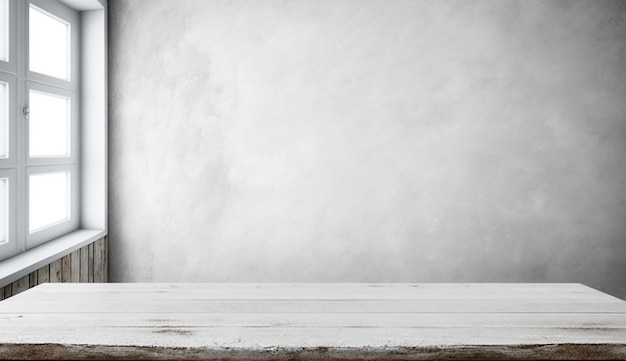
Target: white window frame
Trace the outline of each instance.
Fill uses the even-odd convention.
[[[9,128],[12,139],[20,139],[20,143],[10,142],[9,159],[0,159],[0,178],[7,178],[22,185],[21,191],[11,195],[11,214],[20,216],[10,217],[11,224],[9,230],[12,257],[2,260],[4,250],[0,249],[0,288],[106,235],[107,229],[107,56],[106,39],[107,33],[106,0],[58,0],[62,6],[46,0],[9,0],[9,32],[19,36],[9,36],[9,62],[0,61],[0,81],[13,84],[9,87],[14,100],[9,108],[11,113]],[[60,18],[67,18],[63,12],[68,7],[78,12],[77,18],[71,21],[72,33],[80,31],[80,37],[72,37],[72,49],[80,48],[80,53],[73,52],[71,63],[78,66],[73,66],[69,81],[31,72],[27,63],[28,15],[30,3],[51,14],[60,14]],[[28,156],[27,131],[27,122],[22,116],[22,108],[28,101],[29,89],[70,97],[72,112],[71,132],[79,136],[72,137],[70,158],[32,158]],[[43,231],[30,234],[28,227],[28,198],[27,191],[29,175],[52,171],[70,171],[72,183],[81,185],[71,189],[77,193],[72,198],[70,221],[47,227]]]
[[[17,182],[17,170],[14,168],[6,168],[4,169],[0,169],[0,178],[6,178],[9,182],[9,190],[7,193],[9,200],[8,210],[10,214],[17,214],[17,193],[16,188],[11,186],[13,184]],[[17,233],[17,217],[9,217],[7,227],[8,225],[8,233],[7,237],[8,241],[6,244],[2,244],[2,251],[6,254],[18,252]]]
[[[17,37],[8,36],[9,42],[8,46],[9,54],[9,62],[0,61],[0,69],[12,73],[17,73],[17,63],[16,59],[17,49]],[[9,0],[8,18],[9,24],[9,34],[17,33],[17,8],[15,0]]]
[[[70,196],[71,200],[70,204],[69,219],[61,223],[49,225],[44,228],[31,233],[29,232],[30,227],[26,224],[26,249],[30,249],[71,232],[79,227],[79,198],[77,197],[79,180],[79,170],[77,165],[52,165],[48,166],[26,167],[26,189],[28,189],[31,175],[62,172],[69,172],[71,176],[70,179]],[[29,204],[28,193],[26,197],[24,206],[26,215],[25,215],[28,220]]]
[[[70,24],[71,38],[71,49],[80,49],[80,17],[75,10],[63,4],[61,0],[52,1],[48,0],[30,0],[26,1],[22,0],[26,6],[25,12],[30,10],[28,5],[32,4],[45,12]],[[80,62],[80,51],[72,51],[70,59],[70,79],[66,80],[35,72],[30,71],[30,67],[26,66],[26,76],[29,80],[58,86],[65,89],[78,90],[79,86]],[[28,17],[27,15],[24,24],[24,33],[28,40],[29,30]],[[25,59],[29,59],[28,47],[25,47],[24,51],[26,55]],[[24,65],[28,65],[25,61]]]
[[[80,108],[79,93],[75,91],[70,90],[36,82],[28,81],[26,83],[23,103],[29,103],[30,90],[41,93],[68,98],[70,102],[71,115],[70,124],[70,149],[69,156],[65,157],[31,157],[29,153],[30,144],[28,135],[24,137],[24,148],[27,158],[26,162],[27,166],[34,166],[56,164],[78,164],[79,160],[80,139]],[[22,122],[24,125],[24,135],[29,134],[30,121],[26,120]]]
[[[0,169],[8,167],[13,167],[17,165],[17,143],[9,139],[17,139],[17,118],[18,116],[17,111],[19,103],[18,101],[17,84],[17,79],[16,75],[3,72],[0,69],[0,82],[8,84],[9,90],[8,119],[8,150],[8,158],[0,158]]]

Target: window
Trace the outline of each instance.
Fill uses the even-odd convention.
[[[105,20],[106,0],[0,0],[0,283],[10,281],[32,269],[106,234],[106,27]],[[21,269],[7,268],[6,264],[18,264],[10,261],[20,257]]]

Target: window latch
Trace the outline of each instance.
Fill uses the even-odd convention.
[[[29,119],[30,110],[28,105],[25,105],[23,108],[23,114],[26,119]]]

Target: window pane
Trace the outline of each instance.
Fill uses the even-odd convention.
[[[29,122],[29,153],[30,157],[50,157],[69,156],[70,104],[70,100],[65,97],[40,92],[31,90],[29,94],[29,105],[30,109]]]
[[[9,204],[8,187],[9,182],[7,178],[0,178],[0,244],[6,243],[8,240],[8,214],[9,216],[8,208]]]
[[[70,191],[69,193],[70,181],[69,172],[56,172],[54,173],[31,174],[29,178],[29,229],[30,233],[69,219],[70,211]]]
[[[8,142],[9,106],[9,84],[0,81],[0,158],[6,158],[8,154],[7,148]]]
[[[0,0],[0,60],[5,61],[9,61],[9,53],[8,49],[9,41],[9,31],[8,6],[9,0]]]
[[[70,55],[70,27],[68,23],[40,9],[33,5],[30,5],[29,18],[29,67],[31,71],[40,73],[65,80],[69,80]]]

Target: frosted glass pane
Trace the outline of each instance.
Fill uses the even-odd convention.
[[[34,174],[29,176],[29,231],[32,233],[46,227],[69,219],[70,205],[70,195],[69,191],[70,181],[69,172],[57,172],[53,173]]]
[[[69,155],[69,140],[70,118],[69,99],[65,97],[40,92],[31,90],[29,93],[29,105],[30,109],[29,120],[29,153],[30,157],[61,157]]]
[[[9,84],[0,81],[0,158],[6,158],[8,155],[7,144],[8,146],[8,140],[9,106],[8,108],[9,100]]]
[[[9,43],[9,35],[8,0],[0,0],[0,60],[5,61],[9,61],[9,51],[8,47]]]
[[[0,178],[0,244],[8,242],[8,214],[9,216],[8,208],[9,204],[8,189],[8,183],[9,183],[7,178]]]
[[[65,80],[69,80],[70,57],[70,27],[68,23],[40,9],[33,5],[30,5],[29,18],[29,67],[31,71],[40,73]]]

